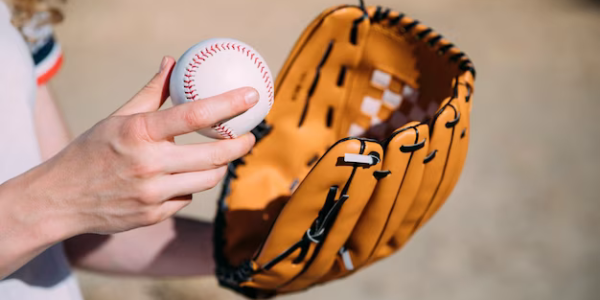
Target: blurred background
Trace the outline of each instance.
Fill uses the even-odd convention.
[[[351,277],[282,299],[446,299],[579,299],[600,299],[600,131],[600,3],[590,0],[431,0],[409,1],[367,0],[368,5],[383,5],[406,13],[439,31],[470,55],[478,71],[474,103],[470,152],[461,180],[443,209],[399,253]],[[66,21],[57,29],[65,54],[65,65],[52,86],[73,132],[78,135],[112,112],[127,100],[157,71],[162,55],[178,57],[191,45],[209,37],[231,37],[247,42],[263,55],[275,73],[279,70],[297,38],[306,25],[325,8],[344,3],[336,0],[285,1],[277,0],[229,0],[211,1],[189,0],[70,0],[66,7]],[[242,299],[228,291],[218,288],[214,278],[156,279],[121,277],[77,272],[87,300]],[[215,208],[217,189],[195,196],[195,201],[182,214],[203,219],[212,219]],[[196,134],[183,137],[182,142],[197,142],[203,139]]]

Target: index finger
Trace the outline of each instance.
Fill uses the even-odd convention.
[[[153,112],[146,114],[146,124],[148,133],[153,140],[162,140],[202,129],[209,127],[221,121],[238,115],[244,112],[256,104],[259,99],[259,94],[254,88],[247,87],[237,89],[212,97],[191,102],[184,103],[162,111]]]

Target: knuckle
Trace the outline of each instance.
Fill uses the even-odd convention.
[[[132,157],[136,151],[137,148],[140,144],[138,140],[133,133],[136,131],[135,127],[139,126],[128,117],[110,117],[95,126],[101,133],[102,137],[113,152],[123,158]]]
[[[137,193],[137,197],[138,201],[144,204],[149,205],[157,203],[161,201],[161,194],[159,190],[153,186],[151,185],[141,185],[138,189],[136,195]]]
[[[143,216],[144,222],[143,220],[144,225],[151,225],[156,224],[162,221],[163,219],[163,215],[161,211],[156,207],[151,207],[153,208],[146,210]]]
[[[226,167],[223,167],[218,169],[211,173],[207,180],[207,185],[209,188],[213,188],[217,186],[221,181],[225,175],[226,171]]]
[[[229,163],[230,162],[229,155],[227,148],[221,147],[215,147],[211,153],[210,160],[211,164],[214,166],[223,166]]]
[[[243,136],[236,139],[219,141],[215,146],[211,154],[211,163],[217,167],[226,165],[232,161],[244,155],[249,152],[254,144],[254,137]]]
[[[160,155],[154,155],[151,150],[150,150],[146,149],[139,149],[131,154],[130,174],[135,178],[144,179],[148,179],[154,177],[163,173],[164,167],[161,159],[156,159]]]
[[[191,109],[186,110],[183,115],[183,120],[188,128],[197,128],[201,126],[204,122],[203,121],[209,118],[211,114],[211,111],[209,107],[203,103],[197,103],[200,105],[191,106]]]
[[[118,134],[122,138],[131,142],[136,141],[145,141],[150,140],[150,136],[148,131],[147,122],[147,118],[145,114],[137,114],[128,117],[123,123]]]
[[[249,152],[255,144],[256,141],[254,136],[253,134],[249,134],[244,137],[245,141],[243,148],[243,154],[245,154]]]
[[[148,162],[143,162],[139,163],[135,163],[131,168],[131,171],[135,177],[145,179],[151,178],[157,175],[161,172],[161,168],[154,163]]]

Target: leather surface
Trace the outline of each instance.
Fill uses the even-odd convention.
[[[396,12],[374,7],[364,10],[355,6],[342,6],[327,10],[308,26],[295,45],[276,82],[275,103],[265,122],[272,128],[235,168],[228,178],[218,215],[215,250],[219,267],[217,274],[222,284],[252,297],[266,297],[305,289],[313,285],[346,276],[397,251],[440,209],[459,179],[466,157],[470,131],[469,124],[474,80],[472,64],[463,53],[428,27]],[[373,164],[344,162],[345,154],[358,154],[373,158]]]

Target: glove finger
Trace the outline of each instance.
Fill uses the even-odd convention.
[[[457,126],[460,132],[460,146],[461,148],[459,152],[462,156],[458,157],[459,162],[452,175],[453,181],[446,190],[444,194],[446,198],[449,196],[461,175],[467,155],[470,136],[470,117],[472,102],[471,103],[472,93],[472,81],[472,77],[471,76],[457,86],[458,101],[458,105],[461,115],[461,120]],[[467,73],[468,76],[471,73]]]
[[[374,171],[382,169],[380,159],[384,153],[379,143],[350,138],[338,142],[324,155],[300,185],[283,209],[274,224],[265,242],[256,255],[254,261],[257,265],[258,271],[251,282],[245,283],[246,286],[264,289],[293,290],[305,287],[317,280],[329,270],[339,249],[343,246],[372,193],[377,181],[373,175]],[[355,160],[346,154],[360,154],[359,159],[366,159],[374,164],[351,162]]]
[[[422,162],[428,148],[428,125],[419,125],[415,121],[403,127],[395,132],[387,145],[381,171],[377,173],[378,183],[367,205],[345,246],[347,251],[338,255],[336,265],[327,277],[336,277],[365,265],[370,258],[375,254],[375,250],[382,240],[389,240],[390,236],[396,231],[402,218],[407,211],[414,198],[421,180],[424,167]]]
[[[439,184],[438,191],[429,208],[420,222],[419,227],[424,225],[440,208],[451,193],[459,178],[462,171],[468,150],[469,135],[468,131],[470,120],[470,96],[467,97],[470,92],[465,83],[456,85],[456,98],[450,104],[455,110],[459,112],[460,120],[453,126],[453,140],[451,150],[448,156],[446,166],[446,173],[443,179]]]
[[[321,249],[316,248],[313,257],[313,261],[307,261],[302,273],[292,282],[281,290],[286,291],[296,291],[313,284],[328,273],[339,255],[345,251],[345,245],[355,225],[372,195],[373,190],[377,182],[376,173],[381,170],[381,162],[375,166],[367,169],[360,173],[362,177],[356,177],[354,185],[350,186],[348,197],[349,204],[343,207],[325,240]],[[379,157],[383,157],[383,151],[379,143],[372,143],[370,148],[365,153],[373,152],[380,153]]]
[[[430,148],[429,131],[429,127],[426,123],[415,127],[415,138],[424,139],[426,144],[420,149],[412,151],[403,179],[397,187],[398,190],[395,196],[394,205],[391,211],[384,229],[372,254],[369,258],[368,263],[389,255],[398,248],[388,244],[390,239],[397,231],[412,205],[420,188],[425,168],[424,160]],[[410,145],[401,140],[394,140],[395,144],[388,145],[388,151],[399,148],[405,147]],[[390,164],[396,164],[398,160],[386,155],[386,159],[391,160]],[[396,153],[397,157],[400,154]]]
[[[438,193],[446,171],[448,157],[452,150],[453,145],[456,147],[454,140],[457,136],[454,132],[456,131],[455,126],[460,119],[458,111],[451,104],[449,98],[443,103],[439,112],[435,117],[431,127],[429,148],[428,153],[424,160],[425,168],[422,181],[415,199],[399,228],[388,244],[397,249],[402,246],[420,225],[426,212],[431,206]]]

